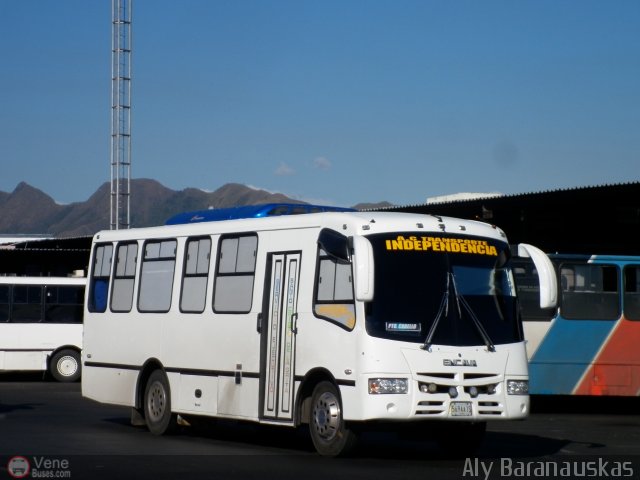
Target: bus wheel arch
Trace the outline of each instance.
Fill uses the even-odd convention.
[[[76,382],[81,378],[81,352],[77,347],[71,346],[63,346],[50,354],[48,361],[48,371],[56,381],[66,383]]]
[[[142,411],[142,408],[144,400],[144,394],[147,381],[154,370],[160,370],[164,371],[164,367],[160,361],[155,358],[151,358],[144,363],[138,375],[135,393],[136,395],[134,408]]]
[[[171,414],[171,391],[163,364],[157,358],[149,358],[143,365],[138,376],[135,393],[135,403],[132,412],[131,421],[134,426],[145,426],[153,433],[159,435],[172,432],[175,421],[175,416]],[[162,383],[168,403],[169,412],[166,412],[168,419],[166,419],[158,425],[156,421],[148,418],[146,403],[147,388],[153,380],[165,381],[167,383]],[[154,380],[150,378],[155,374]],[[168,424],[163,424],[168,420]]]
[[[155,435],[161,435],[172,432],[177,425],[177,415],[172,412],[171,395],[171,391],[169,381],[165,371],[161,364],[156,361],[147,363],[141,372],[138,382],[136,405],[136,409],[143,417],[147,427],[150,432]]]
[[[333,376],[327,370],[316,370],[306,376],[305,380],[301,386],[298,401],[298,422],[303,423],[308,423],[309,432],[316,451],[323,456],[341,456],[349,453],[356,444],[356,435],[345,423],[340,390]]]
[[[311,410],[311,402],[314,389],[316,385],[323,381],[328,381],[337,384],[334,377],[328,370],[321,368],[317,368],[308,372],[305,376],[298,391],[296,409],[297,414],[295,420],[296,425],[307,424],[309,423],[309,417]]]

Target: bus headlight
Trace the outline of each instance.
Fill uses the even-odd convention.
[[[507,380],[507,393],[510,395],[528,395],[529,391],[529,384],[528,380]]]
[[[406,394],[408,391],[408,379],[404,378],[372,378],[368,380],[369,394]]]

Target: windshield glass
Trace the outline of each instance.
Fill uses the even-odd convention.
[[[444,233],[423,235],[408,231],[407,233],[380,234],[368,236],[374,251],[375,273],[375,299],[366,305],[366,327],[369,334],[376,337],[432,344],[461,346],[505,344],[524,340],[517,312],[515,290],[510,264],[510,255],[507,243],[495,240]]]

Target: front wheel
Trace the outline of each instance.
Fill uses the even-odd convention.
[[[169,432],[175,428],[176,424],[176,417],[171,411],[171,403],[169,383],[165,373],[161,370],[155,370],[151,374],[146,384],[144,396],[144,416],[147,427],[152,434],[157,435],[162,435]]]
[[[74,382],[80,379],[81,373],[81,364],[80,355],[76,350],[66,349],[55,353],[51,358],[49,366],[49,370],[54,379],[60,382]]]
[[[338,456],[347,454],[355,445],[356,439],[355,433],[347,428],[343,416],[342,408],[338,391],[333,383],[325,381],[318,384],[313,391],[309,424],[310,434],[316,451],[322,456]]]

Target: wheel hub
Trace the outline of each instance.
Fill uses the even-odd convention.
[[[165,393],[163,388],[158,382],[154,382],[150,389],[149,393],[148,402],[148,407],[149,413],[153,420],[157,420],[161,418],[163,414],[165,406]]]
[[[337,434],[340,423],[340,410],[338,401],[336,397],[330,393],[326,392],[320,396],[314,407],[313,414],[314,427],[319,436],[325,440],[328,441],[332,440]]]
[[[62,376],[69,377],[75,374],[78,368],[78,364],[74,358],[70,356],[62,356],[58,361],[56,365],[58,371]]]

